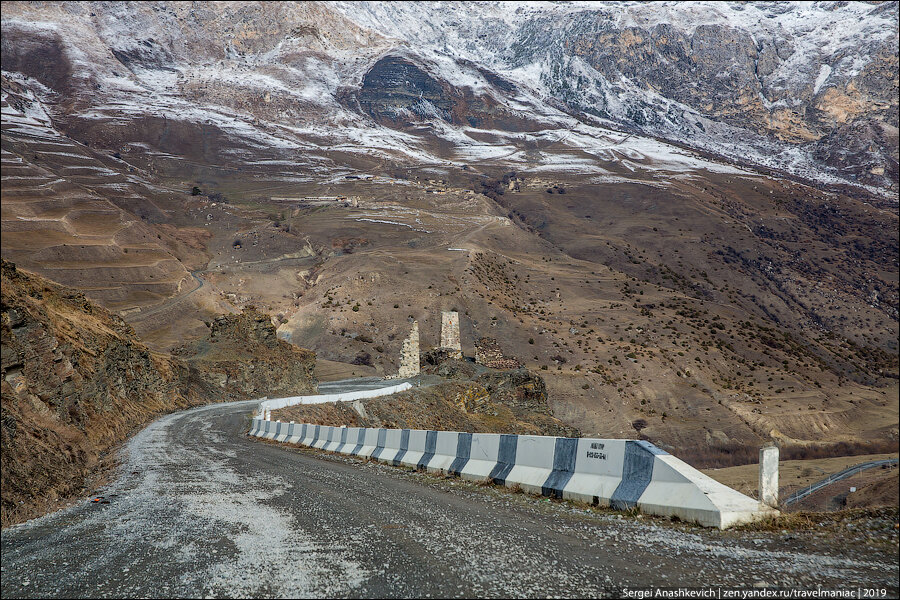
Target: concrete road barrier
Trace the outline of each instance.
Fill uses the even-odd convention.
[[[328,444],[325,445],[324,450],[332,452],[337,452],[338,448],[344,445],[346,441],[346,437],[348,433],[348,428],[344,427],[339,427],[334,429],[331,439]]]
[[[382,462],[393,464],[394,459],[400,450],[401,442],[403,435],[403,430],[395,429],[385,429],[384,441],[382,447],[373,454],[372,457]]]
[[[349,452],[350,455],[357,456],[365,444],[365,439],[367,434],[368,428],[360,428],[360,431],[358,432],[357,443]]]
[[[469,449],[469,459],[459,473],[462,478],[475,481],[488,479],[499,461],[499,454],[501,434],[472,434],[471,443]]]
[[[398,455],[395,459],[399,464],[413,468],[423,468],[419,466],[426,454],[426,440],[429,434],[436,434],[436,432],[431,432],[423,430],[409,430],[409,434],[407,442],[407,450],[402,455]]]
[[[436,431],[435,449],[428,463],[423,466],[428,472],[447,472],[452,464],[457,460],[457,449],[460,432]]]
[[[277,431],[276,435],[273,439],[278,442],[286,442],[290,435],[295,425],[294,421],[283,425]]]
[[[649,514],[673,517],[707,526],[722,528],[759,519],[776,511],[716,481],[646,441],[497,434],[402,429],[329,427],[309,424],[289,424],[269,421],[257,416],[251,427],[251,435],[269,439],[297,440],[300,444],[432,472],[452,474],[470,480],[487,480],[509,487],[517,486],[530,493],[626,510],[636,509]]]
[[[363,442],[361,448],[356,454],[356,456],[367,458],[371,456],[375,451],[377,447],[379,439],[382,430],[374,428],[366,428]]]
[[[518,439],[515,463],[506,479],[505,485],[510,486],[517,485],[529,493],[541,494],[544,489],[544,485],[553,469],[554,453],[557,438],[545,436],[519,435]]]
[[[328,443],[333,427],[329,426],[319,426],[318,432],[316,438],[311,445],[314,448],[319,449],[323,449],[326,444]]]
[[[318,439],[318,433],[321,426],[317,425],[309,424],[306,429],[306,432],[303,439],[300,442],[301,445],[308,446],[312,446],[313,442]]]
[[[296,424],[294,429],[292,431],[292,435],[288,438],[287,443],[296,444],[302,440],[305,435],[306,430],[308,426],[307,424]]]
[[[372,390],[365,390],[335,394],[321,394],[289,397],[274,399],[267,399],[260,402],[256,416],[263,417],[267,415],[267,411],[275,410],[295,405],[328,403],[373,398],[396,393],[409,389],[413,386],[407,382],[391,386]]]
[[[271,424],[267,426],[265,437],[267,439],[274,439],[278,432],[281,426],[281,421],[270,422]]]
[[[345,433],[342,434],[341,442],[334,451],[340,453],[349,454],[348,448],[352,449],[358,441],[359,432],[363,429],[356,427],[345,428]]]

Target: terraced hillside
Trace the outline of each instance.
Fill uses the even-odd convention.
[[[808,153],[843,141],[851,122],[830,126],[820,113],[806,115],[822,140],[745,139],[724,120],[768,134],[754,119],[777,107],[755,107],[743,116],[706,114],[690,127],[713,128],[691,148],[679,132],[672,144],[645,134],[703,110],[702,103],[683,113],[655,97],[631,104],[667,110],[650,128],[576,109],[592,94],[583,86],[561,103],[560,72],[551,65],[512,64],[498,53],[479,63],[467,50],[454,54],[453,40],[483,26],[462,27],[443,44],[440,31],[423,29],[407,42],[387,35],[369,21],[382,11],[435,13],[435,6],[368,7],[354,15],[342,5],[32,4],[4,5],[2,164],[2,256],[84,292],[125,318],[152,347],[164,352],[207,335],[204,322],[253,306],[272,314],[280,337],[333,360],[391,375],[411,319],[419,320],[424,348],[438,343],[439,311],[458,309],[465,354],[479,337],[495,338],[503,351],[546,377],[553,416],[590,436],[609,437],[644,435],[690,459],[746,460],[746,449],[773,438],[787,445],[847,443],[890,446],[898,440],[898,214],[890,112],[880,99],[897,78],[889,56],[858,54],[885,77],[852,113],[885,129],[866,160],[858,165],[881,170],[854,181],[855,167],[833,171]],[[805,70],[803,99],[818,102],[858,76],[845,64],[815,87]],[[710,48],[703,69],[716,65],[719,24],[696,33]],[[862,32],[887,22],[894,5],[862,14]],[[586,15],[549,5],[573,26]],[[513,18],[497,5],[485,26]],[[410,20],[382,20],[408,33]],[[536,13],[520,17],[534,26],[546,17]],[[773,163],[761,159],[760,149],[779,153]],[[603,57],[582,45],[577,52]],[[48,56],[59,69],[43,68]],[[731,150],[716,152],[724,138]]]

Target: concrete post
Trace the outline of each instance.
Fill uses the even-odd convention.
[[[759,458],[759,499],[761,503],[773,507],[777,507],[778,501],[779,447],[770,442],[760,449]]]

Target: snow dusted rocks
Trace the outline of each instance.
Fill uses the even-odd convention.
[[[256,160],[286,161],[314,172],[330,149],[459,167],[473,160],[499,160],[521,170],[569,167],[604,175],[603,162],[638,160],[666,170],[717,168],[713,162],[638,135],[618,135],[608,127],[665,139],[749,165],[762,165],[823,182],[855,185],[896,197],[897,57],[897,3],[654,3],[473,3],[449,7],[438,3],[245,3],[235,6],[164,3],[152,11],[148,5],[33,5],[19,2],[4,7],[4,76],[21,79],[34,91],[72,97],[69,109],[52,102],[75,136],[117,139],[118,123],[163,118],[193,136],[191,126],[211,125],[231,142],[253,147]],[[546,155],[528,154],[525,133],[560,146]],[[47,56],[56,67],[46,70]]]

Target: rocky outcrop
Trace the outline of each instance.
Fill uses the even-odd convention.
[[[153,353],[137,339],[131,327],[118,317],[88,301],[83,294],[22,271],[4,259],[2,266],[2,381],[2,522],[4,526],[33,516],[62,498],[81,493],[87,476],[97,467],[102,455],[136,428],[157,414],[206,401],[201,397],[184,389],[180,382],[186,371],[169,358]]]
[[[898,128],[898,88],[897,3],[688,3],[596,3],[591,6],[556,3],[535,7],[480,2],[452,12],[434,3],[388,3],[364,2],[337,8],[355,22],[400,39],[417,52],[470,58],[495,74],[501,74],[565,105],[567,110],[611,121],[629,130],[651,134],[737,160],[787,170],[800,176],[823,179],[834,178],[897,191],[897,143],[890,140]],[[861,151],[853,151],[856,128],[885,127],[887,140],[875,139]],[[840,163],[820,159],[820,155],[844,154]]]
[[[555,418],[549,406],[545,383],[541,377],[524,369],[498,372],[489,371],[467,379],[461,371],[454,371],[455,378],[425,387],[416,387],[394,395],[354,402],[293,406],[272,412],[272,419],[336,426],[380,427],[442,430],[493,433],[509,433],[579,437],[579,431]],[[450,358],[441,363],[440,367],[464,364],[476,368],[470,363]]]
[[[413,123],[424,123],[435,119],[456,125],[491,129],[496,128],[518,131],[536,129],[535,124],[509,108],[489,94],[476,92],[472,88],[455,85],[440,76],[441,70],[419,56],[403,56],[389,55],[378,60],[369,68],[357,90],[346,90],[339,96],[343,104],[360,109],[378,122],[390,126],[401,127]],[[472,64],[472,68],[501,89],[514,90],[514,86],[496,74],[487,74]],[[435,74],[430,73],[428,68],[434,68]]]
[[[524,368],[501,372],[489,371],[478,376],[473,382],[484,388],[491,403],[507,405],[514,410],[551,415],[549,406],[546,386],[543,378]],[[475,412],[484,411],[476,403],[467,408]]]
[[[470,379],[475,377],[479,369],[476,365],[466,360],[454,358],[450,350],[443,348],[431,348],[422,355],[421,363],[422,369],[425,373],[438,376],[445,379]]]
[[[574,105],[585,111],[618,120],[659,135],[676,137],[699,124],[698,137],[704,135],[701,119],[707,119],[797,146],[808,146],[812,156],[844,177],[877,186],[896,181],[897,149],[883,134],[858,135],[859,130],[897,130],[897,97],[898,93],[896,41],[873,42],[865,66],[852,76],[833,66],[842,63],[844,56],[823,57],[817,62],[802,67],[813,72],[798,72],[787,78],[785,65],[800,51],[789,38],[777,37],[755,38],[751,30],[724,24],[703,24],[690,31],[663,22],[652,27],[609,28],[600,31],[581,32],[584,22],[573,22],[573,34],[565,43],[568,57],[559,57],[561,64],[570,64],[573,58],[588,65],[614,88],[623,80],[633,82],[650,93],[630,104],[623,115],[615,105],[620,100],[609,95],[587,98],[576,93],[565,93],[562,80],[553,84]],[[663,110],[661,96],[669,102],[668,110]]]
[[[189,383],[200,388],[202,395],[217,397],[223,400],[238,400],[261,396],[280,397],[316,392],[315,353],[295,346],[277,337],[276,328],[267,314],[261,312],[250,306],[239,314],[219,316],[209,324],[210,330],[207,338],[178,348],[172,353],[184,360],[190,372]]]
[[[104,462],[103,456],[138,428],[160,414],[209,402],[315,391],[314,354],[277,339],[270,317],[251,309],[239,315],[221,316],[210,324],[209,338],[182,352],[184,359],[153,352],[137,338],[132,327],[115,315],[87,300],[84,294],[16,268],[15,264],[2,260],[2,333],[0,447],[2,451],[2,526],[6,526],[30,518],[55,507],[58,500],[86,493],[89,478]]]

